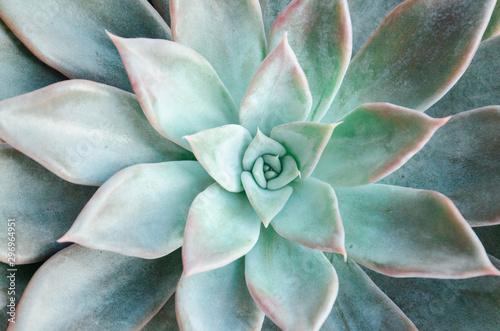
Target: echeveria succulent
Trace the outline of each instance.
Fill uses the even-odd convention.
[[[16,222],[17,264],[19,284],[16,300],[28,281],[10,330],[252,330],[280,328],[286,330],[415,330],[406,312],[419,326],[457,329],[492,328],[500,322],[500,262],[488,254],[470,226],[494,225],[500,223],[500,137],[500,74],[500,10],[495,0],[410,0],[404,1],[318,0],[189,0],[26,1],[0,0],[0,70],[3,79],[0,91],[0,179],[0,215]],[[423,308],[412,306],[395,294],[391,281],[379,275],[453,280],[411,280],[409,287],[431,299],[442,293],[454,314],[439,320],[440,309],[427,310],[431,323],[421,317]],[[1,262],[8,263],[7,232],[0,232]],[[368,277],[367,272],[405,309],[405,314]],[[6,307],[12,294],[0,293]],[[488,321],[477,321],[480,314],[488,314]],[[481,276],[473,280],[454,280]]]

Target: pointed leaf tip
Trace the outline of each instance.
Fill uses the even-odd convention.
[[[258,127],[268,136],[273,127],[282,124],[305,120],[311,109],[312,99],[307,79],[292,49],[284,37],[281,43],[265,59],[254,76],[245,96],[241,102],[239,115],[240,123],[249,130],[251,134],[255,134]]]

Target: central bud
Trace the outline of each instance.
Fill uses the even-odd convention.
[[[297,164],[293,157],[287,154],[286,149],[279,143],[265,135],[259,130],[245,152],[242,163],[244,171],[243,177],[248,178],[250,174],[260,188],[270,190],[276,190],[285,186],[300,175]]]

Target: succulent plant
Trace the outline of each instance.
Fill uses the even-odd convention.
[[[319,0],[190,0],[152,1],[136,0],[23,2],[0,0],[0,46],[2,79],[0,93],[0,149],[1,180],[0,215],[16,221],[16,260],[19,286],[14,300],[24,291],[10,330],[27,330],[237,330],[280,329],[289,330],[327,330],[416,329],[408,317],[420,310],[393,294],[404,313],[376,286],[367,273],[389,292],[406,289],[381,276],[447,279],[430,281],[408,280],[411,289],[432,299],[442,294],[453,313],[433,324],[462,330],[481,324],[481,329],[494,329],[500,320],[500,262],[488,254],[470,226],[494,225],[500,223],[500,172],[499,103],[500,7],[495,0],[411,0],[403,1]],[[7,232],[0,232],[1,261],[8,264]],[[9,303],[8,284],[0,283],[0,297]],[[417,312],[415,324],[429,327]],[[442,306],[427,313],[440,316]],[[486,310],[491,318],[478,320]],[[366,43],[352,56],[372,31]]]

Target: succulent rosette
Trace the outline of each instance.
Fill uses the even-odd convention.
[[[453,314],[437,323],[459,330],[479,325],[487,329],[500,321],[499,261],[488,255],[471,227],[500,223],[499,85],[500,9],[495,0],[465,1],[435,0],[380,1],[332,0],[257,1],[187,0],[155,1],[132,0],[23,2],[0,0],[0,17],[5,24],[0,41],[2,81],[0,115],[1,215],[17,221],[18,265],[23,293],[11,330],[129,330],[251,330],[279,328],[286,330],[375,329],[412,330],[416,326],[369,278],[366,271],[386,287],[387,281],[375,275],[445,279],[480,278],[432,284],[411,280],[412,288],[434,299],[444,292]],[[492,318],[478,320],[477,306]],[[9,263],[9,251],[0,249],[2,262]],[[32,278],[34,263],[45,261]],[[0,233],[0,241],[7,248],[7,236]],[[351,57],[372,31],[366,43]],[[428,313],[440,316],[437,308]]]

